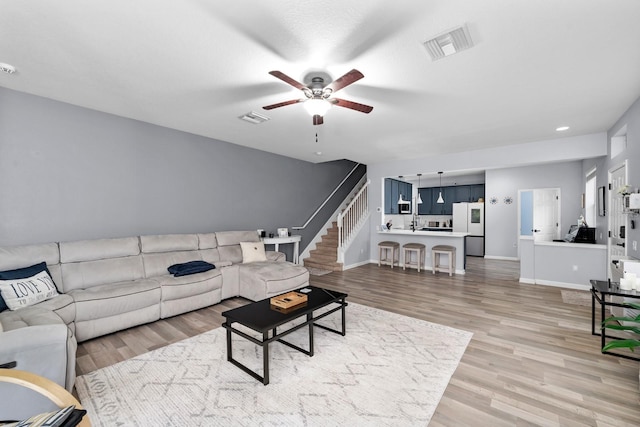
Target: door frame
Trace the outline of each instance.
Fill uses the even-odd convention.
[[[607,218],[607,273],[608,279],[611,279],[611,269],[612,261],[611,246],[612,248],[610,234],[612,231],[613,198],[617,196],[613,194],[612,179],[613,172],[624,167],[624,182],[626,185],[629,181],[629,171],[628,158],[608,169],[607,178],[607,186],[608,190],[607,205],[608,209],[606,210]],[[624,244],[625,244],[624,251],[624,257],[628,253],[628,249],[627,245],[628,241],[628,233],[625,233]],[[625,226],[627,226],[628,218],[623,215]]]
[[[527,188],[518,190],[517,207],[517,214],[516,235],[518,236],[517,243],[517,258],[521,260],[520,245],[520,241],[521,233],[520,235],[521,225],[521,213],[522,215],[521,207],[522,193],[530,191],[533,192],[536,190],[557,190],[558,200],[558,226],[561,231],[562,217],[562,210],[561,205],[562,201],[561,188],[557,187],[547,187],[545,188]]]

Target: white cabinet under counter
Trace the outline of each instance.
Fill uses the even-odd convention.
[[[410,230],[391,229],[387,231],[380,231],[377,233],[378,239],[378,243],[382,241],[394,241],[400,243],[400,266],[402,266],[403,259],[402,246],[407,243],[421,243],[425,245],[426,254],[425,258],[425,270],[432,270],[432,266],[431,247],[438,245],[448,245],[456,248],[456,274],[465,274],[465,254],[466,250],[465,243],[465,238],[469,233],[446,231],[426,231],[418,230],[414,231]]]
[[[590,290],[590,279],[607,280],[607,245],[580,243],[554,242],[535,242],[532,236],[520,236],[520,282],[569,288]]]

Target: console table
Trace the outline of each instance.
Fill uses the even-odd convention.
[[[597,280],[590,280],[591,285],[592,303],[592,319],[591,323],[592,329],[592,335],[601,336],[601,350],[605,345],[606,338],[620,339],[620,337],[606,335],[605,328],[601,325],[605,318],[605,309],[607,306],[626,307],[623,303],[612,302],[612,296],[618,296],[628,298],[640,299],[640,292],[631,290],[621,290],[617,282]],[[596,333],[595,322],[595,310],[596,302],[600,303],[600,331]],[[628,359],[640,361],[640,357],[636,357],[608,351],[603,351],[604,354],[609,354]]]
[[[291,235],[293,236],[275,237],[265,237],[261,240],[266,244],[273,244],[277,253],[280,244],[294,244],[293,253],[293,257],[292,262],[295,264],[299,264],[299,243],[301,240],[301,235]]]

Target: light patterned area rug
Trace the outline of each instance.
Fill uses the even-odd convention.
[[[428,424],[441,397],[471,338],[472,333],[356,304],[350,303],[347,309],[347,333],[345,337],[318,328],[314,329],[315,354],[312,358],[279,343],[271,344],[270,385],[264,386],[226,360],[226,329],[219,328],[77,378],[76,386],[81,402],[87,410],[93,426],[242,426],[271,425],[294,426],[424,426]],[[261,370],[261,349],[236,335],[234,339],[234,357],[253,368]],[[288,335],[287,340],[308,348],[307,327]],[[338,328],[339,312],[322,319],[323,324]]]
[[[576,305],[583,306],[591,307],[591,294],[589,291],[571,290],[567,290],[563,289],[561,292],[562,299],[564,303]]]

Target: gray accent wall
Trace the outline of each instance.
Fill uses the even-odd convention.
[[[279,227],[302,226],[356,164],[348,160],[315,164],[124,118],[27,94],[0,88],[0,246],[150,234],[180,233],[256,229],[261,228],[273,233]],[[337,207],[364,172],[362,167],[308,228],[294,233],[303,235],[302,250]]]

